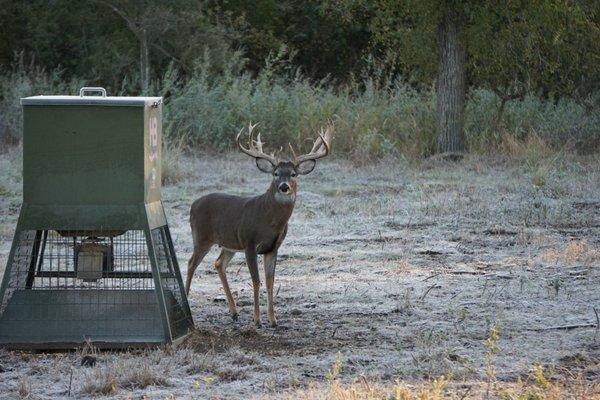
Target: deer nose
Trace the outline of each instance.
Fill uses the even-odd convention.
[[[283,193],[288,193],[290,190],[290,186],[286,183],[284,182],[279,185],[279,190]]]

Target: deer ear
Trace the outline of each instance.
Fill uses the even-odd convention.
[[[312,172],[316,165],[316,161],[314,160],[307,160],[300,162],[296,167],[297,173],[301,175],[305,175],[310,173],[311,172]]]
[[[269,160],[262,158],[256,158],[256,164],[259,170],[265,173],[272,173],[275,167]]]

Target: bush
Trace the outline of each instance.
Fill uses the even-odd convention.
[[[166,145],[182,151],[182,144],[197,149],[220,151],[233,149],[235,134],[251,121],[260,123],[257,129],[269,149],[287,153],[290,142],[300,151],[307,151],[319,130],[327,124],[335,125],[334,154],[366,162],[388,156],[422,157],[430,155],[435,147],[436,96],[433,89],[418,90],[398,78],[389,77],[376,68],[343,86],[337,86],[326,80],[315,82],[306,78],[294,67],[289,54],[284,49],[278,54],[268,58],[260,73],[255,76],[245,71],[245,62],[240,52],[232,54],[224,67],[220,60],[218,69],[214,67],[208,52],[195,63],[194,69],[184,81],[171,64],[160,81],[154,82],[150,92],[165,97],[163,121]],[[565,99],[555,102],[532,96],[506,103],[502,117],[498,119],[499,99],[492,91],[472,88],[467,101],[465,128],[467,142],[471,151],[481,153],[512,152],[517,146],[532,142],[530,137],[553,148],[572,148],[588,152],[597,151],[600,146],[600,109],[587,109],[573,100]],[[0,138],[3,130],[10,141],[19,141],[22,128],[19,97],[35,94],[74,94],[83,83],[76,79],[64,81],[59,70],[48,72],[27,65],[19,58],[12,68],[0,75]],[[175,162],[165,166],[165,179],[177,181],[179,173]]]
[[[250,121],[261,122],[257,130],[263,131],[263,138],[272,149],[287,148],[289,143],[306,150],[320,129],[329,123],[335,124],[335,145],[338,152],[365,159],[383,156],[399,152],[421,155],[426,154],[431,150],[434,124],[434,103],[430,92],[422,94],[399,80],[387,80],[382,84],[369,77],[342,88],[335,88],[326,81],[312,82],[305,78],[297,71],[291,70],[284,74],[279,73],[280,64],[287,64],[279,59],[270,59],[257,77],[244,73],[240,74],[226,73],[216,76],[209,75],[210,60],[205,59],[197,63],[193,74],[187,82],[181,82],[172,68],[168,70],[160,86],[161,92],[169,97],[165,106],[165,130],[167,138],[185,137],[189,145],[219,150],[232,149],[235,134]],[[233,59],[230,70],[240,70],[241,59]]]
[[[237,72],[243,70],[243,61],[239,55],[231,60],[229,71],[216,76],[210,74],[210,60],[206,57],[198,63],[188,82],[181,82],[171,67],[159,86],[162,93],[171,95],[165,106],[166,135],[170,138],[184,138],[190,146],[220,151],[232,148],[235,134],[250,121],[261,122],[258,128],[271,149],[287,149],[288,142],[306,149],[318,130],[329,122],[335,125],[335,153],[366,161],[399,154],[415,157],[430,156],[435,146],[435,119],[436,97],[433,89],[418,91],[400,79],[389,78],[375,71],[342,87],[335,87],[327,81],[312,82],[292,68],[281,68],[292,64],[283,58],[271,58],[257,77]],[[528,142],[530,134],[554,148],[567,147],[595,151],[600,147],[600,110],[586,111],[585,107],[570,99],[565,99],[555,102],[532,96],[508,102],[498,121],[499,98],[490,90],[472,89],[468,98],[466,111],[465,132],[470,150],[479,153],[502,152],[507,149],[506,138],[511,138],[511,145]]]
[[[571,99],[565,98],[558,101],[544,100],[534,96],[530,95],[521,100],[514,100],[507,103],[499,121],[496,121],[500,100],[492,91],[480,89],[476,89],[471,91],[467,104],[465,128],[468,142],[472,151],[481,152],[495,151],[502,147],[507,134],[513,139],[519,141],[524,144],[528,142],[528,137],[532,135],[556,149],[565,147],[583,152],[590,152],[597,151],[600,147],[600,110],[594,109],[588,110],[582,105]]]
[[[0,143],[14,143],[20,141],[22,134],[22,112],[20,104],[20,98],[40,94],[77,94],[80,87],[84,86],[83,81],[76,79],[64,80],[60,68],[49,72],[32,65],[25,65],[23,56],[19,55],[8,71],[0,71]]]

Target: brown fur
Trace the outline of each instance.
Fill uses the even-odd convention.
[[[273,302],[273,286],[277,252],[287,233],[287,223],[293,212],[297,187],[294,165],[290,162],[280,162],[274,170],[273,180],[266,193],[253,197],[242,197],[219,193],[209,194],[197,200],[192,204],[190,212],[190,222],[194,245],[194,251],[188,263],[188,270],[186,280],[186,291],[189,292],[194,273],[201,261],[214,245],[219,245],[222,250],[215,264],[227,298],[231,317],[237,319],[237,309],[226,276],[227,265],[235,252],[244,252],[253,283],[254,293],[254,322],[260,325],[259,298],[260,282],[258,268],[257,255],[264,255],[265,263],[265,276],[268,298],[268,315],[271,325],[276,326],[276,321]],[[281,194],[278,189],[284,183],[290,186],[290,194]],[[283,202],[278,200],[278,196],[289,196],[290,200]]]

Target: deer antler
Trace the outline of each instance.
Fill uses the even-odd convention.
[[[312,160],[316,160],[324,157],[328,155],[330,150],[330,147],[332,131],[331,127],[328,127],[324,133],[322,129],[311,150],[308,154],[297,156],[294,155],[296,165],[303,161]]]
[[[236,137],[236,143],[242,152],[252,157],[264,159],[268,161],[273,165],[277,165],[277,161],[275,157],[267,154],[263,152],[262,146],[263,144],[260,138],[260,133],[257,137],[257,141],[253,140],[252,133],[253,129],[259,124],[257,123],[255,124],[249,123],[248,131],[249,141],[249,148],[244,148],[240,142],[240,137],[244,129],[242,128],[239,132]]]

